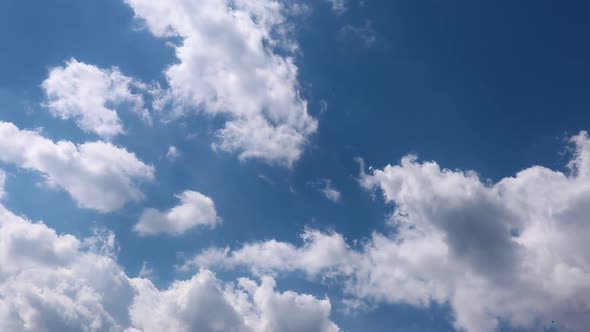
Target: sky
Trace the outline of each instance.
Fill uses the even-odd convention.
[[[544,1],[216,0],[56,0],[50,1],[2,0],[0,8],[0,331],[253,331],[259,332],[409,331],[584,331],[590,324],[590,139],[585,131],[590,129],[590,49],[587,42],[589,3]]]

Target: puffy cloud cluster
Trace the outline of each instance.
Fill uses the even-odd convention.
[[[273,0],[239,0],[235,1],[219,0],[168,0],[162,1],[140,0],[125,0],[137,16],[143,20],[153,35],[164,38],[180,38],[179,42],[174,45],[178,62],[169,66],[165,72],[169,87],[161,96],[157,105],[171,104],[177,115],[185,114],[189,109],[194,109],[223,118],[226,124],[217,133],[218,141],[213,145],[216,149],[239,153],[240,159],[259,158],[270,162],[290,165],[300,158],[309,135],[316,131],[317,121],[308,114],[306,101],[300,97],[297,78],[298,69],[289,53],[297,46],[288,38],[288,26],[283,15],[284,8],[281,2]]]
[[[214,227],[221,219],[217,215],[214,203],[212,199],[198,192],[187,190],[176,196],[180,201],[180,204],[164,212],[151,208],[146,209],[141,216],[139,222],[134,226],[134,230],[143,236],[161,234],[163,233],[171,235],[180,235],[188,230],[198,226],[203,226]]]
[[[249,279],[240,279],[237,284],[220,281],[210,271],[202,270],[188,280],[174,282],[167,290],[159,290],[148,279],[130,278],[116,262],[113,237],[109,232],[99,232],[93,237],[81,240],[71,235],[60,235],[43,223],[35,223],[15,215],[0,204],[0,331],[200,331],[205,332],[228,331],[299,331],[330,332],[340,330],[329,318],[331,308],[330,301],[288,291],[276,292],[273,278],[265,277],[258,283]]]
[[[55,142],[42,136],[38,132],[20,129],[11,123],[0,122],[0,161],[10,163],[22,168],[39,172],[44,178],[47,185],[67,191],[80,207],[106,212],[115,210],[123,206],[126,202],[139,200],[144,197],[138,186],[142,181],[151,181],[154,176],[154,168],[150,165],[146,165],[133,154],[124,149],[107,142],[98,141],[79,144],[75,144],[69,141],[61,141]]]
[[[92,132],[105,139],[109,139],[124,132],[124,128],[116,109],[111,108],[125,105],[130,109],[140,114],[144,119],[149,121],[149,114],[145,108],[143,96],[140,91],[134,92],[132,90],[146,90],[144,84],[122,74],[118,68],[104,69],[78,61],[72,58],[63,67],[59,66],[51,69],[48,78],[41,84],[46,96],[45,105],[53,116],[63,119],[74,119],[81,129],[88,132]]]
[[[255,273],[305,271],[310,277],[333,278],[343,284],[345,293],[355,301],[405,303],[417,306],[428,306],[432,301],[449,304],[454,311],[456,327],[471,331],[494,331],[502,321],[518,328],[554,327],[566,331],[584,331],[590,323],[590,253],[586,242],[590,233],[590,138],[583,132],[571,139],[575,147],[568,174],[538,166],[531,167],[493,184],[481,180],[476,173],[444,169],[434,162],[420,162],[413,156],[404,157],[399,165],[390,165],[360,177],[364,187],[381,191],[386,201],[394,204],[395,208],[391,218],[392,231],[388,234],[375,233],[368,239],[351,247],[340,234],[306,230],[301,246],[274,241],[252,243],[234,251],[210,249],[195,258],[184,266],[247,266]]]
[[[33,223],[9,212],[4,206],[0,206],[0,331],[122,331],[129,323],[126,307],[130,305],[134,295],[134,290],[127,278],[111,257],[100,255],[85,251],[81,241],[70,235],[59,235],[52,229],[41,223]]]
[[[274,290],[275,282],[273,278],[264,277],[259,285],[250,279],[240,278],[237,285],[220,283],[210,271],[203,270],[189,280],[176,282],[168,290],[158,291],[147,279],[138,279],[135,284],[140,293],[131,308],[130,313],[136,327],[145,331],[214,331],[289,332],[335,332],[340,330],[329,318],[331,307],[329,300],[325,299],[321,300],[309,295],[302,295],[290,291],[279,293]]]

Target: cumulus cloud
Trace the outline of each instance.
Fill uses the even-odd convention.
[[[134,230],[143,236],[162,234],[167,234],[176,236],[182,234],[190,229],[200,226],[214,227],[221,220],[218,216],[212,199],[198,192],[187,190],[176,196],[180,201],[180,204],[164,212],[151,208],[146,209],[141,216],[139,222],[134,226]]]
[[[113,234],[107,231],[98,231],[89,238],[81,240],[71,235],[61,235],[41,222],[35,223],[15,215],[0,204],[0,331],[200,331],[205,332],[228,331],[268,332],[297,331],[331,332],[339,329],[330,319],[331,306],[329,299],[319,299],[310,295],[276,291],[274,278],[262,277],[260,283],[253,280],[242,278],[236,283],[220,281],[211,271],[202,270],[188,280],[176,281],[166,290],[158,290],[149,279],[128,277],[116,261],[116,247]]]
[[[218,116],[225,121],[225,125],[217,131],[217,141],[212,145],[215,149],[238,153],[241,159],[258,158],[274,163],[290,165],[300,158],[309,136],[317,130],[317,121],[308,114],[306,101],[300,96],[297,75],[298,69],[290,55],[297,45],[288,37],[288,25],[283,14],[284,8],[281,2],[270,0],[257,1],[247,0],[230,1],[220,0],[208,0],[196,2],[191,0],[168,0],[162,1],[140,0],[125,0],[137,16],[145,22],[149,30],[158,37],[180,39],[174,46],[178,62],[169,66],[165,72],[169,89],[162,92],[157,105],[170,105],[177,116],[185,114],[191,109]]]
[[[53,116],[63,119],[74,119],[79,128],[87,132],[92,132],[105,139],[109,139],[124,132],[124,127],[114,107],[120,107],[125,105],[130,109],[138,113],[146,120],[150,120],[149,113],[144,107],[144,100],[142,94],[133,90],[145,90],[145,85],[121,73],[118,68],[102,69],[95,66],[78,61],[72,58],[65,65],[52,68],[49,72],[49,77],[41,84],[46,96],[45,105]]]
[[[137,279],[134,283],[140,293],[131,308],[130,313],[136,327],[145,331],[208,331],[290,332],[336,332],[340,329],[329,318],[331,307],[329,299],[318,299],[310,295],[296,293],[289,291],[281,293],[275,291],[275,280],[270,277],[263,277],[260,284],[250,279],[240,278],[237,285],[220,282],[209,270],[202,270],[189,280],[176,282],[168,289],[164,291],[157,290],[147,279]]]
[[[59,235],[52,229],[41,223],[33,223],[13,214],[0,205],[0,331],[76,331],[87,330],[122,331],[129,323],[126,309],[131,303],[135,291],[124,274],[111,257],[83,250],[82,241],[70,235]]]
[[[590,138],[583,132],[571,139],[576,152],[569,164],[569,174],[535,165],[494,184],[484,181],[474,172],[443,169],[435,162],[419,162],[415,156],[404,157],[399,165],[390,165],[361,176],[361,184],[368,189],[376,189],[395,207],[390,222],[393,230],[385,234],[375,233],[369,238],[351,245],[339,234],[307,229],[303,236],[303,244],[298,246],[273,240],[248,244],[237,250],[210,249],[189,261],[185,267],[200,266],[248,267],[255,273],[304,271],[311,277],[330,278],[342,283],[345,294],[356,304],[359,300],[368,303],[405,303],[424,308],[433,302],[450,305],[454,312],[456,327],[470,331],[494,331],[501,321],[517,328],[538,329],[545,327],[568,331],[584,331],[590,323],[587,313],[590,306],[590,258],[587,242],[590,231],[588,219],[590,198]]]
[[[69,141],[61,141],[55,142],[41,136],[38,132],[20,129],[11,123],[0,122],[0,160],[6,163],[10,163],[22,168],[39,172],[44,178],[47,185],[67,191],[80,207],[96,210],[102,212],[109,212],[120,208],[129,201],[138,201],[144,197],[138,186],[140,182],[153,180],[154,174],[154,168],[144,163],[133,154],[124,149],[107,142],[90,142],[77,145]]]

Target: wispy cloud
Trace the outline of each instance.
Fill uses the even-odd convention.
[[[374,45],[377,40],[377,34],[373,27],[372,21],[366,20],[363,26],[358,26],[346,25],[340,29],[340,35],[345,38],[350,38],[350,37],[358,39],[363,42],[365,47],[370,47]]]

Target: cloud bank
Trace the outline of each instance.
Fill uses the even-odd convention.
[[[188,262],[185,266],[249,267],[254,274],[303,271],[311,278],[332,279],[341,284],[347,297],[369,303],[405,303],[424,308],[433,302],[449,304],[455,314],[455,326],[470,331],[493,331],[503,322],[517,328],[540,329],[544,327],[570,331],[584,331],[590,323],[587,313],[590,306],[590,254],[585,249],[590,230],[589,216],[590,196],[590,140],[584,131],[570,139],[576,150],[568,166],[569,174],[535,165],[494,184],[481,180],[476,173],[441,168],[436,162],[419,162],[415,156],[405,156],[399,165],[390,165],[361,176],[361,183],[366,189],[382,192],[385,200],[393,204],[394,210],[390,220],[391,230],[388,234],[374,233],[370,238],[351,245],[339,234],[307,229],[302,236],[303,244],[299,246],[273,240],[247,244],[238,249],[209,249]]]
[[[212,332],[233,331],[265,332],[302,331],[334,332],[340,330],[329,318],[331,308],[330,301],[288,291],[276,292],[274,278],[263,277],[260,282],[244,278],[235,283],[220,281],[211,271],[201,270],[188,280],[178,280],[165,290],[157,289],[148,278],[130,278],[116,262],[113,233],[98,232],[93,237],[81,240],[71,235],[60,235],[41,222],[35,223],[13,214],[0,203],[0,330],[5,331],[192,331]]]

